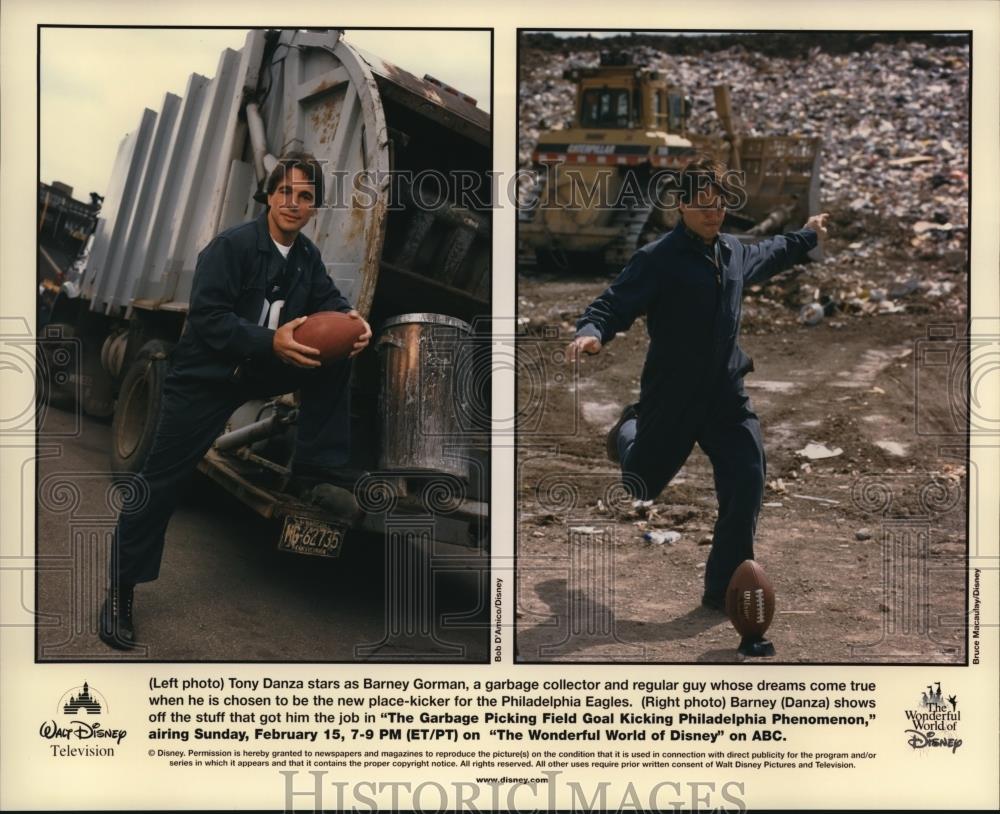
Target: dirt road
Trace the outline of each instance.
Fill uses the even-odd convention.
[[[764,309],[744,322],[741,344],[756,362],[745,383],[763,428],[768,465],[766,488],[755,551],[777,591],[776,614],[769,634],[777,649],[773,662],[868,663],[961,663],[965,661],[966,458],[960,404],[966,386],[948,338],[935,342],[931,350],[952,354],[944,368],[925,364],[928,332],[964,331],[953,312],[913,306],[906,313],[835,317],[812,328],[796,323],[794,310]],[[717,507],[708,458],[697,448],[682,471],[651,506],[634,506],[618,489],[617,469],[605,458],[604,437],[625,403],[635,401],[647,340],[642,320],[580,366],[577,379],[560,361],[558,349],[572,337],[571,322],[609,280],[526,275],[518,279],[519,315],[528,332],[521,351],[518,403],[523,429],[519,437],[517,488],[518,654],[522,661],[739,662],[738,636],[724,616],[700,608],[702,581]],[[796,453],[812,441],[838,454],[812,461]],[[647,532],[679,531],[676,543],[651,543],[642,536]]]

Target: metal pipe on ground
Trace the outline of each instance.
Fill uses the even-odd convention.
[[[267,418],[226,433],[215,441],[214,448],[219,451],[227,451],[248,445],[272,436],[281,428],[282,424],[278,415],[273,415]]]

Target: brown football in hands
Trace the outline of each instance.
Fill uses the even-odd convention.
[[[775,594],[774,589],[761,566],[753,560],[745,560],[733,574],[726,593],[726,611],[733,625],[742,636],[763,636],[772,621],[775,608]]]
[[[350,317],[345,313],[333,311],[324,311],[308,315],[307,320],[294,329],[293,336],[296,342],[319,350],[319,359],[322,363],[345,358],[350,354],[355,343],[365,330],[365,324],[363,320]]]

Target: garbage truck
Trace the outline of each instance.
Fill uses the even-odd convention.
[[[328,199],[303,232],[317,245],[337,287],[370,323],[376,335],[352,366],[351,460],[338,475],[358,504],[341,510],[297,489],[290,470],[299,398],[293,393],[241,405],[198,468],[260,515],[280,521],[279,547],[302,554],[337,556],[352,529],[383,533],[393,523],[418,530],[427,539],[483,548],[488,527],[489,463],[490,164],[491,118],[471,97],[427,75],[422,78],[352,46],[341,30],[257,30],[250,31],[242,48],[222,52],[214,78],[191,74],[183,96],[166,93],[159,111],[143,110],[137,127],[121,140],[98,223],[80,277],[66,282],[40,344],[41,378],[51,401],[74,401],[85,414],[111,420],[110,470],[120,475],[139,472],[151,445],[171,350],[184,329],[198,254],[218,232],[257,216],[266,178],[282,154],[307,150],[324,166]]]
[[[726,137],[691,133],[688,129],[692,100],[661,70],[640,64],[631,51],[602,51],[598,66],[568,68],[562,77],[575,85],[574,115],[565,127],[555,124],[541,133],[532,155],[533,182],[528,188],[518,212],[518,267],[606,271],[619,271],[635,250],[677,224],[675,176],[696,153],[708,154],[743,175],[742,207],[728,211],[724,229],[751,241],[790,225],[797,227],[818,211],[821,139],[814,137],[744,135],[727,86],[713,87],[715,108]]]

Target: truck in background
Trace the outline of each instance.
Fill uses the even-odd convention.
[[[64,287],[40,342],[43,385],[52,401],[74,400],[86,415],[112,419],[111,471],[138,473],[151,444],[171,348],[184,328],[197,255],[217,232],[252,218],[264,208],[255,199],[279,155],[296,150],[310,151],[329,171],[327,206],[316,214],[304,233],[317,244],[336,284],[374,328],[372,344],[355,361],[352,379],[352,457],[340,485],[353,490],[361,512],[341,512],[296,491],[289,469],[297,414],[295,393],[241,406],[199,469],[261,515],[282,521],[280,548],[334,557],[351,528],[385,532],[390,521],[411,519],[424,538],[477,547],[485,545],[489,520],[490,294],[490,213],[491,121],[472,99],[428,76],[420,78],[352,46],[339,30],[252,30],[241,50],[224,50],[214,78],[191,74],[183,98],[167,92],[159,112],[143,110],[138,126],[120,144],[95,234],[79,279]],[[462,177],[461,190],[443,179]]]

